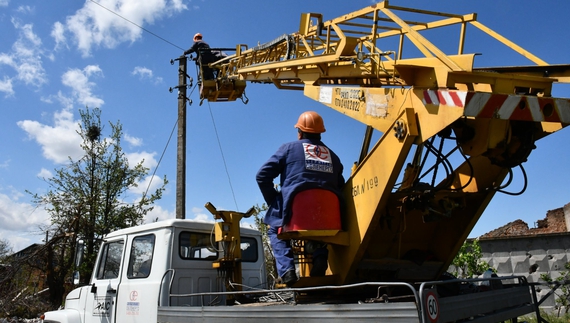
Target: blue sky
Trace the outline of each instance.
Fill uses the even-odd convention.
[[[0,238],[10,241],[15,251],[44,238],[38,226],[49,223],[49,217],[45,211],[30,204],[30,197],[25,191],[41,193],[46,191],[45,179],[64,165],[68,156],[80,156],[79,138],[75,132],[79,118],[78,109],[88,106],[101,108],[103,121],[122,122],[125,135],[123,146],[132,164],[143,160],[152,173],[157,166],[153,187],[160,184],[160,178],[166,175],[170,181],[164,196],[147,220],[175,218],[176,134],[166,147],[177,116],[177,97],[167,89],[178,84],[177,66],[169,63],[191,45],[194,33],[201,32],[212,47],[233,47],[237,44],[257,45],[298,30],[301,12],[323,13],[325,21],[370,5],[370,0],[337,1],[169,0],[99,0],[100,4],[155,34],[148,33],[90,1],[0,0],[0,139]],[[213,103],[206,102],[200,107],[197,91],[191,93],[193,104],[188,107],[187,219],[211,220],[203,204],[210,202],[220,209],[246,210],[253,205],[264,203],[255,182],[255,175],[260,165],[284,142],[297,139],[293,126],[300,112],[313,109],[323,115],[327,129],[323,139],[342,159],[347,170],[358,157],[365,126],[303,96],[301,92],[280,91],[271,85],[249,84],[246,91],[251,102]],[[549,63],[556,64],[570,63],[567,14],[570,2],[554,0],[547,5],[528,0],[508,1],[452,1],[392,0],[392,5],[463,14],[477,12],[479,20]],[[522,219],[532,227],[549,210],[559,208],[570,202],[569,148],[570,130],[565,129],[538,142],[537,147],[525,165],[530,185],[523,196],[496,195],[470,236],[477,236],[517,219]],[[527,60],[469,29],[466,52],[482,53],[476,60],[476,66],[531,65]],[[443,48],[456,48],[457,32],[447,36],[435,36],[434,43]],[[132,200],[149,185],[150,176],[125,198]],[[569,86],[564,85],[555,87],[554,97],[570,97]],[[522,186],[520,173],[514,171],[517,177],[510,189],[517,192]],[[194,66],[190,64],[189,73],[195,75]],[[158,162],[166,146],[164,158]],[[471,32],[476,40],[470,43]]]

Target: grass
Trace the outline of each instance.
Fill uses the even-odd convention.
[[[570,321],[570,314],[566,313],[566,314],[562,313],[561,312],[560,317],[555,313],[550,314],[541,311],[541,315],[543,319],[550,323],[569,323]],[[536,320],[536,315],[530,315],[522,317],[521,316],[518,320],[519,322],[536,323],[541,323]]]

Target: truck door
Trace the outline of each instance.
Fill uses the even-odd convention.
[[[119,287],[124,253],[124,240],[122,239],[111,240],[107,241],[101,248],[92,281],[92,287],[87,299],[85,314],[85,323],[113,323],[118,322],[115,317],[116,309],[116,300],[117,292]]]
[[[125,261],[125,268],[122,275],[120,289],[117,295],[116,308],[117,323],[152,322],[156,322],[158,297],[160,290],[160,283],[165,270],[165,257],[167,253],[165,245],[160,245],[156,246],[156,233],[150,233],[135,236],[127,242],[125,255],[129,257]]]

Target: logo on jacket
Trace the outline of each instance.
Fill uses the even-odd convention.
[[[316,145],[308,143],[303,143],[304,152],[305,158],[305,168],[308,170],[331,173],[333,172],[333,166],[331,154],[328,148],[324,146]]]

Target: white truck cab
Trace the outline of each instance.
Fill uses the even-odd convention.
[[[162,303],[184,306],[195,305],[199,302],[223,302],[223,299],[212,297],[206,300],[195,298],[179,298],[168,300],[169,293],[184,294],[207,292],[221,292],[225,290],[223,280],[218,277],[218,270],[212,267],[212,261],[218,259],[223,251],[218,249],[213,237],[213,224],[195,222],[187,220],[168,220],[120,230],[108,234],[102,243],[92,276],[90,285],[77,288],[67,295],[64,309],[45,313],[45,323],[58,322],[62,323],[157,322],[157,308]],[[241,228],[241,251],[242,281],[244,285],[259,288],[265,288],[265,270],[260,232],[252,229]]]

